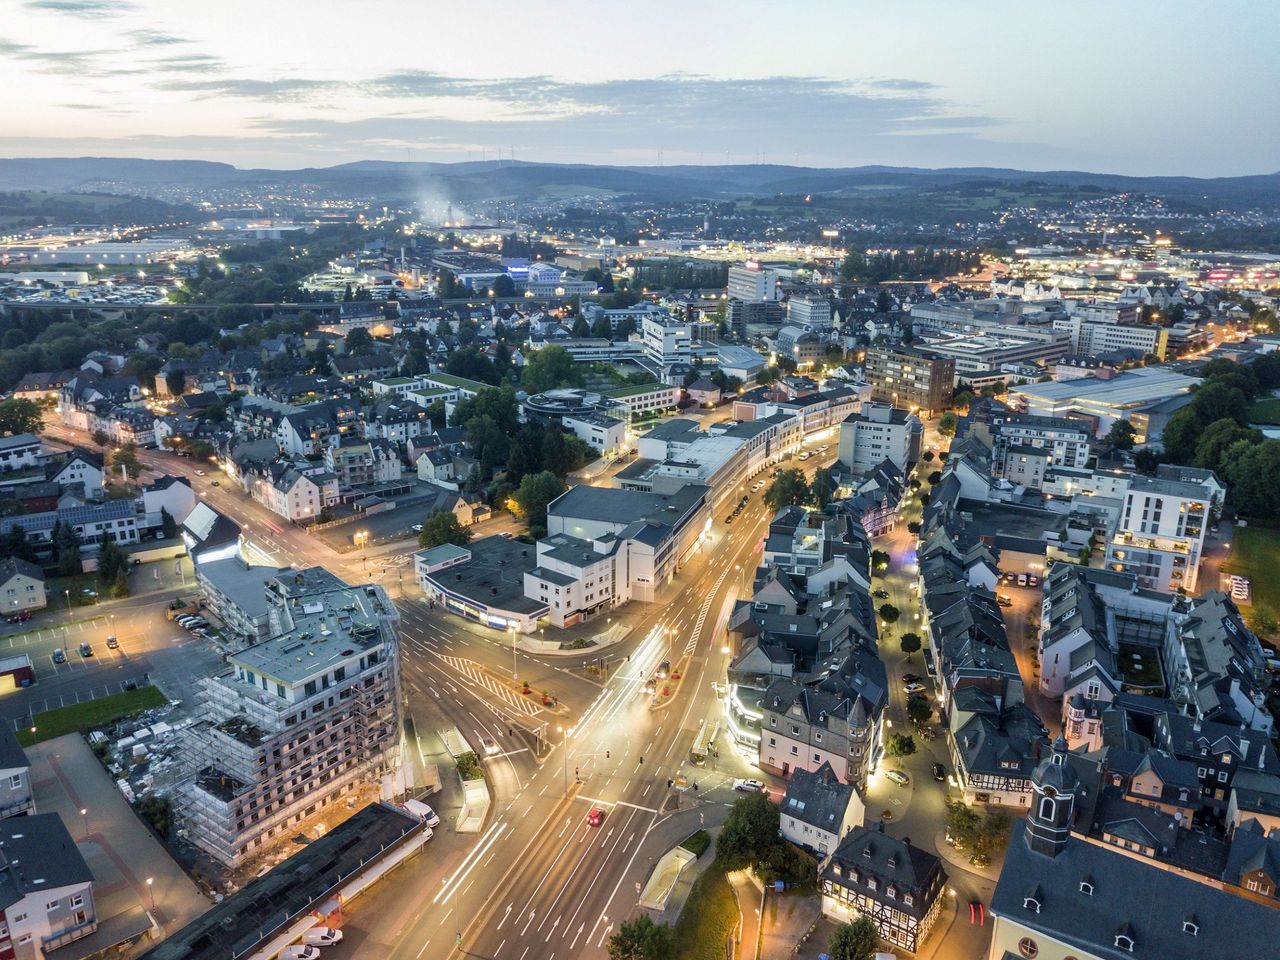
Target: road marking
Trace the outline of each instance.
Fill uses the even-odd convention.
[[[528,716],[535,716],[543,711],[540,706],[517,694],[506,685],[491,678],[486,671],[473,661],[463,658],[443,654],[439,659],[455,671],[461,681],[483,689],[496,697],[509,707]]]

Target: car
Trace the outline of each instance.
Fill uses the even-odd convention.
[[[898,785],[905,786],[910,783],[910,779],[908,775],[898,770],[886,770],[885,776]]]
[[[220,481],[215,479],[211,482],[211,486],[216,487],[220,487]]]
[[[763,782],[756,779],[745,778],[747,779],[735,779],[733,787],[735,791],[748,792],[759,792],[764,790],[765,786]]]
[[[1012,583],[1016,581],[1017,575],[1011,572],[1007,572],[1003,574],[1003,578],[1005,582]]]
[[[798,458],[801,461],[806,461],[813,455],[807,451],[800,454]]]
[[[1028,575],[1027,582],[1027,586],[1034,587],[1038,586],[1039,582],[1038,578],[1034,575]]]
[[[829,445],[824,444],[818,448],[818,453],[826,453],[829,449]]]
[[[280,960],[319,960],[320,952],[318,946],[307,944],[296,944],[284,948],[279,954]]]
[[[412,525],[411,529],[413,533],[419,533],[419,534],[423,531],[424,527],[422,523],[417,523]]]
[[[586,821],[589,826],[598,827],[602,824],[605,817],[605,811],[600,808],[593,808],[587,815]]]
[[[481,745],[484,753],[489,756],[493,756],[499,754],[499,747],[495,740],[489,737],[481,737]]]
[[[79,646],[79,653],[83,658],[93,657],[94,652],[90,643],[86,641],[81,643]]]
[[[141,566],[142,562],[143,561],[139,558],[136,557],[132,559],[132,565],[135,567]]]
[[[997,595],[997,601],[1000,606],[1005,607],[1010,607],[1014,604],[1011,595],[1001,593]]]
[[[25,622],[31,619],[32,615],[29,611],[23,611],[12,615],[7,618],[7,622],[12,623],[20,623]]]
[[[735,518],[736,514],[731,514],[724,519],[724,523],[727,525],[731,524]]]
[[[55,648],[52,654],[52,659],[55,664],[59,664],[67,662],[64,650],[61,648]]]
[[[659,665],[656,672],[656,676],[660,679],[666,679],[670,676],[671,670],[671,666],[669,661],[664,660]]]
[[[889,591],[883,588],[879,588],[872,594],[877,598],[882,599],[886,599],[890,596]]]
[[[914,694],[922,692],[926,689],[923,683],[916,681],[918,682],[908,682],[904,683],[904,689],[907,694]]]
[[[87,597],[96,598],[98,595],[97,591],[91,588],[86,587],[81,589],[81,594]]]
[[[193,631],[200,628],[205,628],[209,626],[209,622],[201,618],[196,618],[183,624],[183,627],[189,631]]]
[[[970,923],[972,925],[985,926],[985,909],[983,905],[980,901],[973,900],[969,902]]]
[[[1026,586],[1028,581],[1027,574],[1024,573],[1017,576],[1017,581],[1018,586]]]
[[[912,673],[905,673],[902,677],[903,683],[919,683],[923,682],[923,678],[919,675]]]
[[[513,535],[510,531],[503,531],[498,534],[499,538],[508,539],[512,539]]]
[[[303,934],[302,941],[304,945],[322,946],[335,944],[343,939],[343,930],[324,926],[315,926]]]
[[[206,475],[206,471],[202,469],[197,469],[195,472],[197,476],[202,477]]]
[[[185,614],[174,618],[174,621],[180,625],[184,626],[189,622],[197,620],[201,618],[194,614]]]
[[[109,635],[106,639],[106,646],[110,649],[119,649],[119,641],[116,635]]]
[[[647,694],[656,694],[657,686],[657,681],[656,677],[651,677],[644,683],[644,692]]]
[[[932,772],[934,780],[941,782],[945,782],[946,778],[945,770],[942,764],[936,762],[932,764]]]
[[[433,828],[437,827],[441,824],[441,819],[434,809],[428,805],[423,804],[419,809],[419,813],[428,828]]]

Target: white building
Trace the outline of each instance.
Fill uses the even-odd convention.
[[[861,412],[848,417],[840,424],[839,461],[853,472],[867,473],[887,459],[905,473],[909,465],[919,459],[923,430],[922,423],[913,413],[881,403],[865,403]]]
[[[1108,542],[1105,563],[1109,569],[1135,574],[1141,586],[1162,591],[1182,591],[1194,595],[1197,591],[1199,567],[1214,501],[1214,493],[1210,484],[1135,475],[1130,482],[1118,520]]]
[[[759,263],[749,262],[741,266],[730,266],[728,270],[727,293],[730,298],[748,302],[778,301],[781,297],[779,286],[781,275],[776,271],[764,268]]]
[[[40,439],[33,434],[26,433],[13,436],[0,437],[0,472],[12,472],[31,468],[39,465],[42,460],[42,449]]]
[[[0,874],[6,879],[0,890],[0,943],[4,956],[18,960],[42,960],[47,956],[57,956],[56,948],[92,934],[98,926],[93,890],[93,875],[59,815],[54,812],[11,818],[0,822]]]
[[[564,415],[561,419],[561,424],[603,455],[610,455],[623,449],[626,438],[626,424],[621,420],[598,413],[584,413],[580,414]]]
[[[787,324],[801,327],[811,332],[822,333],[830,331],[832,327],[832,303],[827,298],[801,295],[791,297],[787,303]]]

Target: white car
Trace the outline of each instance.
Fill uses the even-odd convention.
[[[763,782],[755,779],[735,779],[734,784],[734,789],[738,791],[747,792],[758,792],[764,789],[765,786]]]
[[[306,944],[296,944],[284,948],[279,955],[281,960],[317,960],[320,956],[320,952],[317,946]]]
[[[434,828],[439,826],[441,822],[439,815],[429,805],[424,805],[424,809],[420,813],[428,828]]]
[[[923,692],[926,688],[921,682],[914,682],[903,685],[906,693],[913,694]]]
[[[486,737],[481,737],[481,745],[484,753],[489,756],[493,756],[499,754],[499,746],[492,738]]]
[[[423,529],[423,524],[420,523],[412,525],[411,529],[413,533],[422,533]]]
[[[303,945],[323,946],[330,945],[340,942],[343,938],[342,930],[325,926],[318,926],[312,928],[304,933],[302,939]]]
[[[195,472],[197,476],[203,477],[207,473],[202,469],[197,469]]]
[[[910,779],[907,774],[897,770],[889,770],[885,772],[885,776],[894,782],[900,785],[905,786],[910,783]]]

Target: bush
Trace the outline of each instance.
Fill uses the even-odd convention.
[[[699,858],[711,846],[711,839],[709,834],[704,830],[699,830],[693,834],[680,844],[680,847],[692,853]]]
[[[483,772],[475,753],[469,751],[460,755],[456,760],[457,769],[463,782],[483,779]]]

